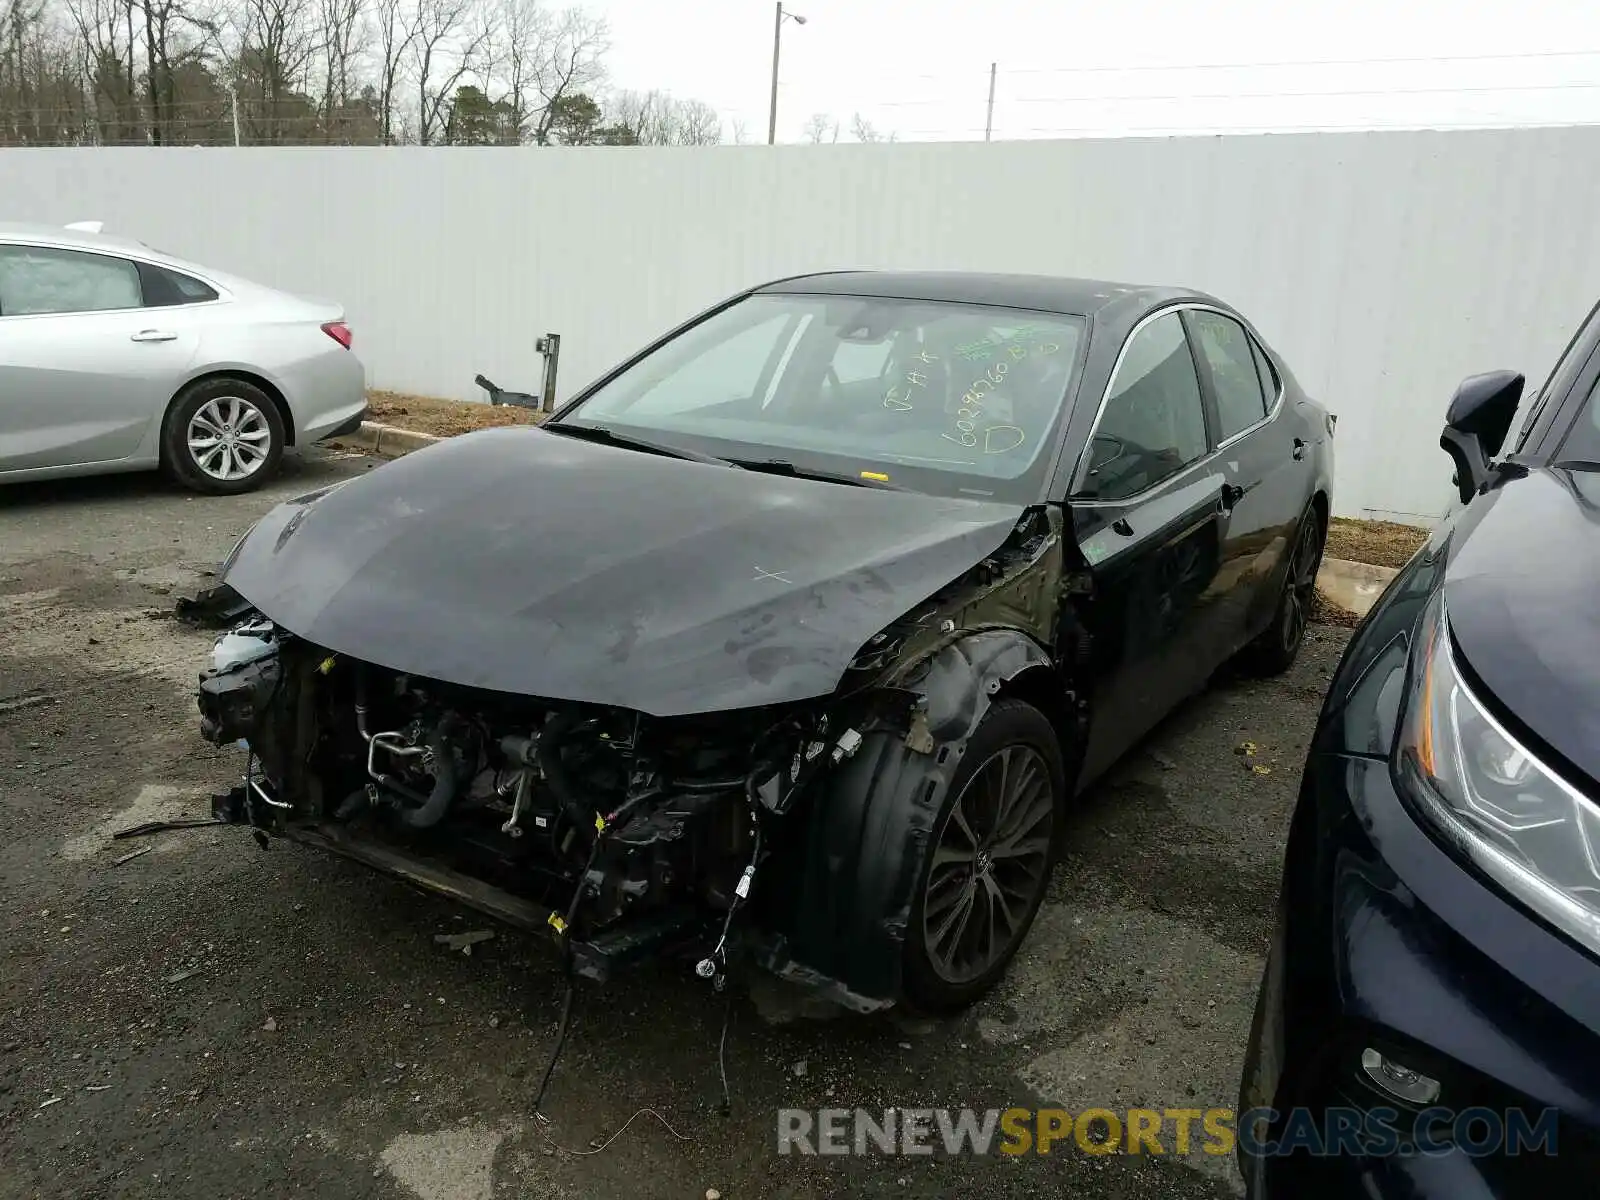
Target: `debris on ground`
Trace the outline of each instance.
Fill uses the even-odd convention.
[[[62,1101],[62,1097],[51,1097],[40,1104],[39,1108],[42,1109],[49,1107]]]
[[[1390,522],[1344,518],[1334,518],[1330,523],[1325,546],[1325,556],[1393,568],[1404,566],[1429,536],[1429,529]]]
[[[262,1031],[271,1033],[277,1031],[278,1025],[274,1017],[268,1016],[265,1020],[262,1027]]]
[[[182,597],[175,602],[173,616],[182,623],[201,628],[220,629],[232,627],[250,611],[252,606],[227,584],[220,584],[199,590],[193,597]]]
[[[545,414],[510,405],[496,406],[484,402],[456,401],[384,391],[368,391],[368,420],[437,436],[453,436],[484,428],[539,423]]]
[[[169,831],[220,825],[226,823],[215,818],[191,819],[182,819],[151,821],[111,833],[112,839],[123,839]]]
[[[456,934],[438,934],[434,936],[434,941],[451,949],[460,951],[464,956],[471,956],[472,946],[492,939],[495,935],[492,930],[475,930]]]
[[[792,1065],[792,1072],[795,1077],[805,1077],[808,1073],[808,1064],[807,1060],[800,1060]]]
[[[202,968],[198,967],[180,971],[167,976],[165,982],[169,984],[177,984],[201,973]]]
[[[113,861],[112,866],[121,866],[128,862],[151,852],[155,848],[151,846],[146,846],[121,856]]]
[[[1314,595],[1309,616],[1312,623],[1348,628],[1355,628],[1362,619],[1360,615],[1337,604],[1318,588]]]
[[[1255,743],[1248,741],[1244,741],[1235,746],[1234,751],[1236,755],[1248,758],[1254,756],[1257,752],[1258,748]]]

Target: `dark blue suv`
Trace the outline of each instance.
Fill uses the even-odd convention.
[[[1260,993],[1241,1089],[1238,1151],[1251,1196],[1477,1199],[1593,1195],[1600,1187],[1600,385],[1600,306],[1571,342],[1534,404],[1511,453],[1500,454],[1521,399],[1523,376],[1505,371],[1466,379],[1451,402],[1441,443],[1454,462],[1460,502],[1389,587],[1351,640],[1322,709],[1290,830],[1276,931]]]

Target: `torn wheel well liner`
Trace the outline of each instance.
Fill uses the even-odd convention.
[[[879,728],[868,733],[860,752],[836,772],[826,793],[819,796],[791,868],[793,886],[781,891],[787,911],[771,914],[785,936],[766,950],[765,963],[780,974],[828,978],[849,995],[893,1000],[901,995],[902,952],[909,915],[936,819],[968,742],[998,697],[1007,694],[1046,700],[1050,679],[1061,689],[1059,673],[1045,648],[1017,630],[995,629],[965,635],[916,665],[896,687],[906,693],[914,726],[924,720],[934,746],[917,750],[909,730]]]

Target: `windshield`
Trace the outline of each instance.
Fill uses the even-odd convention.
[[[761,294],[732,304],[666,343],[604,385],[560,419],[562,424],[603,427],[615,433],[756,463],[778,460],[806,469],[937,493],[1032,501],[1054,456],[1050,453],[1079,356],[1083,322],[1077,317],[979,305],[866,297]]]
[[[1559,461],[1600,463],[1600,380],[1596,380],[1555,456]]]

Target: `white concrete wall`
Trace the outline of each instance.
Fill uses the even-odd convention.
[[[1447,460],[1435,443],[1451,389],[1466,374],[1502,366],[1526,370],[1534,388],[1600,290],[1600,128],[1340,133],[1202,138],[710,149],[64,149],[0,151],[0,218],[62,222],[92,218],[153,245],[294,291],[338,298],[346,305],[374,386],[472,399],[478,370],[513,388],[537,389],[536,336],[561,332],[563,396],[671,324],[738,288],[784,274],[839,267],[1015,270],[1187,284],[1219,294],[1248,313],[1309,389],[1338,413],[1338,512],[1424,520],[1443,511],[1449,496]]]

